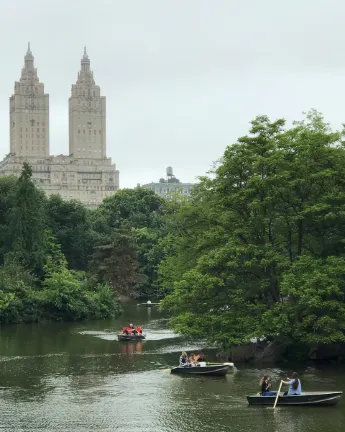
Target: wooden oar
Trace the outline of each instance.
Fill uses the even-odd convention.
[[[283,381],[280,382],[279,390],[278,390],[277,394],[273,408],[275,409],[279,396],[281,388]]]

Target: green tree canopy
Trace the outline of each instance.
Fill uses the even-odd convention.
[[[315,330],[318,342],[341,341],[343,337],[342,322],[331,332],[332,313],[328,316],[321,302],[330,300],[326,293],[321,294],[317,315],[322,323],[328,322],[330,327],[324,332],[316,329],[315,310],[308,312],[310,327],[306,326],[306,318],[298,314],[297,305],[290,299],[293,282],[297,290],[299,280],[288,277],[302,257],[317,261],[327,274],[331,265],[330,257],[344,257],[345,157],[342,133],[333,132],[316,111],[306,114],[305,120],[288,129],[283,119],[272,122],[265,116],[258,117],[252,123],[249,135],[242,137],[234,144],[228,147],[214,172],[214,179],[204,178],[194,192],[193,200],[179,211],[175,219],[175,234],[167,237],[166,246],[171,251],[160,265],[159,271],[162,282],[170,292],[164,300],[164,307],[173,313],[173,325],[183,333],[202,336],[226,344],[240,344],[257,337],[288,337],[296,341],[312,341],[311,335]],[[333,292],[334,309],[340,312],[343,306],[341,289],[334,280],[336,296]],[[285,309],[285,296],[291,300]],[[309,287],[301,282],[301,289]],[[319,288],[326,290],[326,283]],[[295,312],[293,321],[290,316]],[[341,259],[336,265],[341,266]]]

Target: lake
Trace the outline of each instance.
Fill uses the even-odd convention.
[[[279,407],[274,410],[269,407],[249,407],[245,395],[259,392],[258,382],[262,374],[269,373],[276,384],[295,370],[300,373],[305,391],[336,390],[345,390],[345,367],[316,367],[296,366],[292,369],[262,368],[238,364],[234,372],[224,377],[183,377],[169,374],[169,367],[177,365],[181,351],[196,352],[201,349],[206,353],[208,361],[216,360],[216,350],[206,350],[204,344],[187,342],[167,328],[167,318],[155,309],[138,308],[134,302],[125,306],[124,314],[119,319],[76,323],[61,323],[3,326],[0,331],[0,431],[61,431],[65,432],[112,431],[197,432],[201,431],[268,432],[339,432],[345,429],[345,397],[337,407]],[[136,325],[143,325],[148,340],[136,343],[118,342],[116,336],[120,328],[130,322]]]

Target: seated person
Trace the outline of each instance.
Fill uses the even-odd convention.
[[[198,353],[200,354],[197,354],[195,358],[197,363],[205,361],[205,355],[201,352]]]
[[[192,353],[188,360],[190,365],[193,366],[195,366],[197,362],[197,361],[196,357],[194,353]]]
[[[270,381],[270,377],[267,375],[266,375],[262,377],[260,381],[261,393],[262,396],[275,396],[277,395],[277,391],[271,391],[271,389],[272,385]]]
[[[298,373],[294,372],[291,379],[287,377],[287,381],[282,381],[283,384],[288,385],[289,385],[289,390],[283,394],[285,395],[283,396],[290,395],[301,395],[302,391],[301,382],[298,377]]]
[[[126,329],[125,332],[127,335],[131,335],[134,334],[134,335],[136,334],[136,330],[133,325],[134,324],[130,324]]]
[[[179,366],[182,367],[187,367],[189,366],[187,353],[186,352],[182,352],[182,356],[181,354],[179,361]]]

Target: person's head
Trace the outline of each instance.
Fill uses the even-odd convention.
[[[186,352],[182,352],[182,357],[185,358],[187,357],[187,353]]]
[[[130,326],[132,329],[134,327],[132,323],[131,322]]]
[[[268,375],[264,375],[260,380],[260,385],[262,385],[264,383],[268,382],[269,378],[269,377]]]

